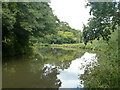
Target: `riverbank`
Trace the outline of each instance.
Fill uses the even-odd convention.
[[[39,70],[35,70],[37,69],[44,66],[44,64],[49,63],[53,65],[54,64],[58,66],[61,66],[61,62],[62,63],[67,66],[62,67],[60,68],[64,68],[69,67],[70,64],[69,63],[76,58],[81,57],[86,52],[92,53],[96,53],[96,55],[98,62],[99,65],[94,67],[95,68],[89,69],[89,65],[88,64],[88,68],[85,69],[85,73],[80,76],[79,78],[85,82],[82,82],[85,88],[117,88],[118,86],[118,81],[120,77],[118,71],[118,66],[117,61],[118,63],[118,58],[117,47],[111,47],[116,45],[114,45],[110,44],[110,45],[103,43],[92,43],[94,44],[89,43],[85,46],[83,43],[77,44],[49,44],[45,43],[43,44],[37,43],[31,47],[34,52],[33,55],[30,55],[26,57],[30,57],[27,61],[27,62],[31,63],[33,72]],[[17,63],[18,65],[18,59],[20,63],[20,58],[16,57]],[[103,51],[97,51],[101,49]],[[23,59],[22,61],[26,61],[26,60]],[[95,48],[94,52],[93,49],[93,48]],[[26,67],[28,65],[27,63]],[[81,66],[80,63],[79,66]],[[24,73],[26,72],[21,72]],[[14,56],[13,58],[15,58]],[[19,66],[21,66],[20,64]],[[40,70],[42,70],[41,68]],[[8,61],[8,58],[7,59]]]
[[[87,68],[85,71],[85,74],[81,75],[80,78],[85,82],[83,83],[86,88],[89,87],[96,88],[100,87],[98,88],[117,88],[119,84],[118,85],[118,81],[120,78],[118,70],[118,61],[119,63],[118,54],[118,47],[115,41],[114,43],[110,41],[111,42],[107,43],[103,41],[99,41],[98,43],[89,43],[86,45],[82,43],[76,44],[43,44],[45,45],[41,44],[39,45],[42,46],[47,46],[61,48],[70,49],[68,48],[74,49],[72,48],[77,49],[77,48],[79,49],[95,51],[95,52],[99,51],[99,55],[98,53],[97,55],[99,66],[96,67],[96,66],[92,69]]]
[[[83,43],[69,44],[51,44],[45,43],[36,44],[39,46],[45,46],[56,47],[69,48],[74,48],[87,49],[95,51],[94,50],[102,51],[107,48],[107,44],[105,43],[91,43],[93,44],[89,43],[86,45]]]

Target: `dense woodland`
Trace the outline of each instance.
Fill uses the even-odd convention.
[[[100,2],[102,3],[96,2],[91,2],[87,3],[86,7],[90,7],[90,13],[93,17],[89,19],[89,20],[88,24],[83,26],[83,32],[79,31],[81,30],[76,30],[70,27],[68,23],[60,21],[53,13],[52,8],[51,8],[49,3],[45,2],[31,2],[18,2],[3,2],[2,5],[2,48],[3,56],[14,56],[19,54],[23,54],[35,47],[36,43],[61,44],[71,44],[84,43],[85,47],[88,45],[93,44],[107,55],[105,60],[101,59],[99,63],[101,63],[101,66],[96,68],[95,70],[91,70],[92,73],[88,75],[88,72],[86,71],[87,75],[82,76],[83,80],[85,80],[84,85],[87,87],[94,87],[94,86],[103,88],[106,87],[106,88],[113,87],[118,87],[118,82],[117,82],[120,77],[118,71],[118,64],[120,61],[118,52],[120,48],[119,49],[119,44],[118,44],[120,40],[118,36],[120,32],[119,28],[120,24],[120,2]],[[99,72],[99,78],[93,78],[93,82],[88,83],[91,76],[97,75]],[[100,42],[98,44],[94,43],[96,41]],[[100,71],[103,70],[102,67],[105,67],[104,71]],[[96,79],[101,82],[95,82]],[[104,63],[101,62],[103,61]],[[112,72],[107,72],[110,71]],[[112,82],[107,82],[110,81]]]
[[[110,36],[112,32],[114,32],[120,23],[119,17],[120,15],[119,10],[120,8],[119,3],[114,3],[116,2],[110,3],[112,2],[106,3],[88,3],[87,6],[91,6],[90,14],[94,16],[93,17],[89,19],[89,21],[88,25],[84,25],[83,32],[71,28],[67,22],[61,22],[53,13],[51,8],[47,2],[34,3],[28,2],[21,3],[17,2],[6,2],[2,3],[2,30],[3,30],[2,34],[3,38],[2,37],[3,49],[3,55],[15,55],[16,54],[25,53],[26,49],[27,49],[32,45],[35,43],[47,43],[51,44],[53,43],[58,44],[69,43],[78,43],[84,41],[85,44],[87,44],[87,42],[91,41],[97,38],[98,41],[102,36],[103,40],[104,40],[108,42],[111,37]],[[7,51],[8,53],[8,54],[6,53]]]
[[[71,28],[66,22],[61,22],[53,13],[51,8],[48,3],[44,2],[36,3],[27,2],[23,3],[13,2],[6,2],[2,3],[2,24],[3,36],[2,40],[3,46],[3,54],[4,56],[15,55],[23,53],[25,53],[27,49],[35,43],[50,43],[48,44],[55,43],[59,44],[66,43],[74,43],[78,42],[78,32],[80,32],[76,30]],[[82,39],[82,36],[81,37]]]

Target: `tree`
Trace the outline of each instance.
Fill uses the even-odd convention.
[[[116,25],[119,24],[117,18],[118,20],[118,12],[117,12],[119,9],[119,3],[113,2],[91,2],[86,5],[91,7],[90,12],[90,16],[92,13],[93,17],[89,19],[89,21],[88,26],[84,26],[83,33],[84,41],[86,45],[88,41],[93,40],[96,38],[99,40],[100,36],[101,37],[108,42],[110,38],[109,35],[116,30]]]
[[[2,18],[2,22],[3,36],[2,40],[3,46],[3,53],[5,56],[4,52],[9,52],[8,54],[13,54],[12,51],[15,54],[24,53],[29,46],[30,46],[29,41],[30,43],[30,38],[31,36],[38,37],[44,37],[44,35],[49,34],[55,32],[55,28],[57,24],[55,23],[57,20],[56,16],[52,13],[52,10],[47,2],[39,2],[41,3],[33,2],[21,2],[23,3],[17,2],[4,2],[2,6],[3,6],[2,9],[3,9],[2,12],[3,13]]]

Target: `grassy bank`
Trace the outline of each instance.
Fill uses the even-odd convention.
[[[57,47],[70,48],[78,48],[83,49],[96,50],[102,51],[107,48],[107,44],[103,42],[104,43],[91,43],[93,44],[89,43],[86,45],[83,43],[69,44],[55,44],[41,43],[40,43],[36,45],[42,46],[46,46]]]
[[[70,48],[72,49],[77,48],[90,50],[92,50],[90,51],[95,50],[95,52],[99,51],[97,56],[98,58],[98,60],[99,66],[92,68],[94,69],[89,69],[89,67],[86,69],[84,74],[79,77],[84,81],[83,83],[85,88],[117,88],[119,87],[119,83],[118,83],[120,79],[119,73],[118,70],[118,64],[120,61],[118,57],[118,44],[117,44],[118,42],[114,39],[115,40],[110,40],[109,43],[104,42],[106,41],[101,40],[98,42],[94,41],[91,45],[91,43],[89,43],[86,45],[82,43],[76,44],[38,44],[42,46],[47,46],[61,48],[69,49]]]

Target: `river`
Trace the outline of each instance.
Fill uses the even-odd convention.
[[[39,47],[34,54],[30,55],[19,56],[15,57],[8,57],[3,59],[2,74],[2,84],[3,88],[84,88],[84,85],[82,84],[83,80],[80,79],[80,75],[84,74],[84,71],[89,64],[89,68],[93,68],[93,67],[98,65],[97,57],[95,52],[92,52],[88,50],[76,49],[71,49],[63,48],[65,49],[59,48],[43,47]]]

